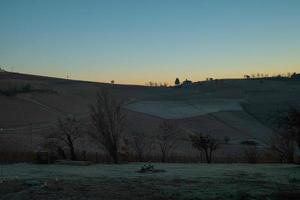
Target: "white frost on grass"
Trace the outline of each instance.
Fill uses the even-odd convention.
[[[168,119],[175,119],[191,117],[203,115],[211,113],[214,113],[222,111],[239,111],[243,110],[240,105],[239,100],[219,99],[206,99],[208,100],[186,101],[141,101],[135,102],[126,106],[128,109],[139,112]]]
[[[211,164],[173,164],[153,163],[155,169],[160,169],[165,170],[165,172],[157,173],[148,173],[144,174],[135,172],[139,170],[145,163],[135,163],[118,165],[106,164],[99,164],[87,166],[78,166],[54,164],[52,165],[40,165],[34,164],[20,163],[18,164],[3,165],[3,178],[6,179],[34,179],[47,178],[56,179],[54,178],[63,179],[90,178],[99,178],[103,177],[112,178],[125,178],[148,177],[160,179],[160,178],[167,179],[190,179],[213,178],[219,179],[237,176],[258,177],[271,181],[279,182],[286,181],[288,176],[292,176],[298,180],[300,179],[300,169],[298,165],[276,164]]]
[[[299,191],[300,169],[298,165],[276,164],[174,164],[153,163],[155,169],[161,169],[166,171],[161,173],[136,173],[145,163],[134,163],[119,165],[100,164],[87,166],[59,165],[38,165],[22,163],[3,166],[4,180],[2,184],[0,181],[0,187],[7,182],[18,179],[25,182],[24,183],[37,186],[29,188],[30,194],[42,191],[45,196],[59,190],[55,189],[60,187],[59,194],[68,196],[74,192],[74,189],[89,187],[93,188],[89,191],[91,196],[100,194],[94,192],[106,184],[102,192],[113,191],[117,191],[126,184],[129,193],[123,193],[121,189],[118,197],[137,192],[143,194],[144,188],[141,192],[141,186],[149,189],[158,188],[161,195],[166,197],[166,199],[203,199],[241,199],[233,197],[238,197],[241,192],[248,195],[254,199],[261,199],[275,192],[282,188],[291,188],[295,192]],[[58,187],[50,190],[41,190],[48,180],[56,180]],[[74,194],[81,196],[82,190]],[[15,195],[22,198],[22,192]],[[21,190],[25,196],[28,192]],[[40,188],[39,183],[44,183]],[[13,195],[11,199],[17,199]],[[70,185],[71,189],[65,186]]]

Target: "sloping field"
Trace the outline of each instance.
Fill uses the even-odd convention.
[[[250,139],[260,141],[266,144],[268,144],[273,134],[273,131],[266,126],[265,126],[250,115],[245,112],[221,112],[217,113],[213,113],[212,116],[217,120],[226,124],[239,132],[243,132],[244,133],[242,138],[231,138],[236,140],[237,143],[239,139],[241,140]]]
[[[127,131],[140,130],[150,135],[156,133],[159,123],[164,119],[170,119],[188,132],[196,132],[209,133],[220,138],[229,137],[235,142],[251,139],[258,140],[263,144],[267,144],[272,132],[268,127],[267,119],[269,115],[283,107],[287,108],[291,102],[298,106],[300,101],[300,87],[298,82],[263,81],[265,82],[246,80],[230,80],[217,83],[211,82],[204,82],[189,88],[171,88],[149,87],[130,85],[123,85],[78,81],[12,73],[0,73],[0,84],[5,84],[2,88],[13,88],[16,82],[19,88],[24,84],[31,84],[32,88],[47,91],[43,92],[36,91],[27,93],[22,93],[11,96],[0,95],[0,127],[2,131],[1,137],[16,144],[6,144],[11,148],[15,146],[30,146],[34,149],[40,147],[43,136],[51,131],[56,122],[58,117],[71,114],[86,122],[89,118],[89,106],[95,102],[96,94],[100,89],[109,89],[118,99],[126,101],[127,117]],[[14,141],[14,138],[26,138],[27,140]],[[15,145],[26,142],[26,145]]]
[[[23,99],[12,97],[4,97],[0,95],[0,126],[3,128],[10,128],[28,125],[31,123],[39,123],[46,122],[57,119],[57,115],[51,111],[40,105],[34,104],[36,103],[29,102]]]
[[[243,110],[240,105],[238,100],[222,99],[210,99],[208,100],[186,101],[141,101],[135,102],[126,106],[128,109],[139,112],[167,119],[178,119],[191,117],[209,114],[224,111],[239,111]]]

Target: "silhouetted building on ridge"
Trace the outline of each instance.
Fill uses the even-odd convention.
[[[298,73],[294,73],[291,75],[291,79],[296,80],[300,80],[300,74]]]
[[[187,79],[186,80],[182,82],[183,87],[184,86],[187,86],[192,84],[192,81],[191,81]]]

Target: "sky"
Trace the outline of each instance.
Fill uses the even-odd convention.
[[[144,84],[149,81],[173,83],[177,76],[182,80],[187,78],[193,81],[203,80],[207,77],[222,78],[232,78],[243,77],[244,74],[263,73],[273,74],[287,72],[300,72],[300,0],[175,0],[24,0],[0,0],[0,66],[18,72],[59,77],[67,77],[74,79],[107,82],[113,80],[117,83],[126,84]]]

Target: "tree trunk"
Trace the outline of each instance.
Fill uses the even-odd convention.
[[[161,159],[161,163],[162,161],[163,163],[166,162],[166,158],[167,156],[165,151],[161,151],[162,155]]]
[[[117,164],[121,163],[120,162],[120,160],[119,156],[118,151],[114,150],[116,151],[113,151],[110,153],[114,163]]]
[[[58,147],[57,150],[58,156],[63,158],[64,160],[67,159],[67,158],[64,151],[61,147]]]
[[[69,145],[68,143],[70,150],[70,159],[74,161],[77,160],[77,157],[75,152],[74,145],[70,136],[68,134],[67,137],[68,141]]]
[[[141,152],[140,154],[139,152],[138,157],[139,162],[142,162],[143,160],[143,156]]]
[[[207,163],[211,163],[211,159],[209,155],[207,150],[205,150],[205,154],[207,162]]]
[[[71,160],[75,161],[76,159],[77,161],[77,158],[74,147],[73,145],[70,145],[70,152]]]
[[[292,152],[288,154],[287,157],[287,163],[294,163],[294,154]]]

